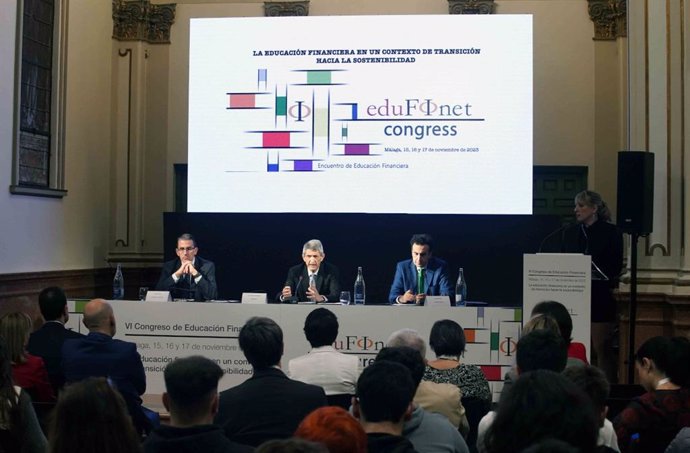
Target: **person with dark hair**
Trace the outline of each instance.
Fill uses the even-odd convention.
[[[465,411],[461,401],[462,393],[456,385],[423,380],[418,384],[414,399],[414,403],[428,411],[441,414],[448,418],[452,425],[458,428],[463,437],[467,437],[469,430],[469,426]],[[426,343],[416,330],[404,328],[392,333],[386,341],[386,346],[391,347],[407,346],[417,351],[426,363]]]
[[[568,361],[566,366],[580,366],[588,363],[586,355],[586,349],[583,343],[576,342],[572,342],[572,333],[573,327],[572,318],[566,307],[562,304],[556,301],[541,301],[533,309],[531,314],[532,318],[540,315],[544,315],[553,319],[557,322],[560,333],[568,349]]]
[[[252,365],[253,373],[251,378],[239,385],[221,392],[218,412],[214,420],[215,424],[221,426],[229,439],[243,444],[257,446],[268,440],[289,438],[294,432],[301,420],[314,409],[328,404],[324,390],[320,387],[289,379],[280,369],[280,362],[284,347],[282,330],[273,320],[263,317],[252,317],[242,327],[239,334],[239,344],[248,362]]]
[[[93,299],[84,306],[82,322],[89,331],[88,335],[82,338],[65,340],[62,350],[63,361],[62,366],[67,383],[80,381],[90,377],[106,377],[121,394],[126,403],[136,429],[139,434],[149,433],[154,424],[147,416],[148,410],[143,407],[141,397],[146,391],[146,377],[143,364],[135,343],[113,338],[117,329],[113,308],[104,299]]]
[[[517,343],[516,350],[516,358],[515,375],[511,375],[511,379],[505,383],[500,400],[508,398],[516,381],[521,374],[541,369],[560,373],[565,368],[567,359],[567,352],[565,344],[561,336],[552,330],[538,329],[524,334]],[[485,415],[479,422],[477,444],[480,451],[487,431],[494,421],[497,412],[493,411]]]
[[[598,423],[590,398],[573,383],[559,374],[549,370],[536,370],[522,374],[505,397],[499,403],[495,418],[487,431],[482,443],[478,444],[479,450],[488,453],[511,453],[522,450],[544,439],[553,438],[566,442],[575,447],[578,453],[590,453],[596,450]]]
[[[30,396],[19,387],[13,385],[11,362],[5,341],[0,337],[0,451],[7,452],[44,453],[46,446],[46,439],[42,431],[33,408]]]
[[[67,299],[62,289],[57,287],[51,287],[43,289],[39,295],[39,305],[41,313],[45,321],[41,328],[31,333],[27,346],[27,352],[43,359],[54,393],[57,394],[64,384],[65,380],[61,365],[62,357],[61,350],[66,339],[84,338],[83,334],[71,330],[65,327],[69,317]]]
[[[163,264],[160,277],[156,286],[156,290],[165,291],[170,291],[173,298],[190,300],[203,301],[216,299],[218,295],[215,272],[215,264],[211,261],[197,256],[198,250],[198,245],[195,239],[191,234],[186,233],[178,236],[176,250],[177,258]]]
[[[617,437],[612,424],[606,417],[608,411],[608,407],[606,403],[609,395],[610,385],[603,372],[599,369],[589,365],[581,367],[568,367],[561,374],[573,382],[585,392],[590,398],[600,421],[600,426],[597,445],[605,447],[610,451],[616,452],[620,451],[618,446]]]
[[[620,448],[623,453],[634,451],[649,453],[663,452],[682,427],[690,427],[690,340],[683,337],[668,337],[658,336],[650,339],[642,344],[635,354],[635,366],[640,383],[648,392],[633,399],[629,404],[613,421]]]
[[[139,439],[128,414],[125,403],[120,394],[111,387],[105,378],[94,377],[66,386],[60,395],[51,422],[48,453],[136,453],[142,451]]]
[[[353,401],[353,413],[360,421],[367,435],[369,453],[413,453],[418,452],[409,440],[402,436],[403,427],[406,419],[410,417],[413,409],[412,401],[415,390],[414,381],[408,368],[398,363],[382,360],[377,360],[371,365],[365,368],[359,378],[357,385],[357,396]]]
[[[538,442],[524,449],[519,453],[578,453],[578,449],[574,447],[566,442],[556,439],[549,438]]]
[[[423,305],[427,295],[434,296],[442,295],[451,297],[455,294],[449,278],[446,262],[433,256],[433,238],[427,234],[414,234],[410,241],[412,259],[398,261],[394,278],[389,295],[389,303],[394,304],[410,304]]]
[[[477,366],[464,364],[460,362],[466,343],[464,332],[461,326],[453,320],[445,319],[434,322],[430,334],[429,344],[436,356],[436,360],[429,361],[426,366],[423,379],[439,383],[449,383],[457,386],[461,390],[462,400],[469,426],[469,432],[467,438],[468,445],[474,445],[476,441],[478,424],[482,417],[489,411],[492,398],[488,381],[482,371]]]
[[[27,391],[34,401],[41,402],[55,402],[55,395],[46,370],[43,359],[27,352],[26,348],[33,325],[31,318],[26,313],[20,312],[5,313],[0,319],[0,335],[5,341],[12,367],[13,379],[15,384]]]
[[[359,360],[357,356],[340,353],[332,346],[338,334],[339,325],[338,320],[334,313],[325,308],[317,308],[307,315],[304,326],[304,333],[312,348],[308,354],[292,359],[288,363],[288,375],[293,379],[322,387],[327,395],[354,395],[356,382],[359,375]]]
[[[299,438],[290,438],[288,439],[274,440],[268,441],[259,446],[255,451],[255,453],[329,453],[328,447],[318,442],[314,442]]]
[[[599,193],[589,190],[578,192],[574,199],[575,224],[563,229],[559,243],[541,251],[545,252],[580,253],[591,256],[592,262],[605,275],[593,280],[591,287],[591,319],[592,363],[604,370],[610,382],[617,382],[617,362],[612,343],[617,321],[617,309],[613,291],[618,285],[623,263],[623,244],[622,233],[618,227],[612,223],[610,210]]]
[[[467,453],[469,451],[466,443],[456,427],[451,424],[445,416],[425,410],[412,402],[413,410],[409,419],[405,421],[403,428],[402,435],[412,442],[416,450],[423,452]],[[377,354],[376,361],[388,361],[402,364],[410,371],[416,391],[424,374],[424,360],[417,350],[404,346],[399,347],[385,347]]]
[[[344,408],[333,406],[328,406],[314,410],[301,422],[294,434],[296,437],[324,444],[328,449],[329,453],[367,453],[367,435],[360,423],[348,412]]]
[[[332,264],[324,262],[325,256],[323,245],[319,239],[311,239],[303,245],[302,256],[303,263],[294,266],[289,269],[282,291],[278,294],[278,298],[281,302],[291,298],[301,301],[324,302],[338,302],[340,294],[340,279],[338,268]]]
[[[163,404],[170,414],[170,425],[160,425],[147,437],[143,445],[145,453],[190,453],[202,451],[206,453],[250,453],[253,448],[235,443],[226,438],[221,428],[212,424],[213,418],[218,410],[218,383],[224,372],[216,362],[201,356],[191,356],[173,361],[165,367],[164,376],[166,391],[162,397]]]

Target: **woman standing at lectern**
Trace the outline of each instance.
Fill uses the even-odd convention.
[[[594,275],[598,272],[593,270],[593,278],[591,288],[591,320],[592,362],[604,371],[611,382],[617,382],[617,367],[616,358],[613,352],[612,342],[617,319],[616,302],[611,291],[617,288],[623,261],[623,243],[621,231],[610,220],[611,214],[606,204],[598,193],[586,190],[576,194],[574,211],[577,223],[566,229],[563,236],[563,253],[583,253],[592,257],[592,261],[605,276]]]

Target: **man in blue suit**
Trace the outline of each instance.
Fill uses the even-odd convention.
[[[415,234],[410,241],[412,258],[398,263],[394,279],[389,296],[389,303],[394,304],[410,304],[423,305],[426,295],[444,295],[451,296],[453,291],[448,275],[446,262],[432,256],[433,246],[433,238],[427,234]]]

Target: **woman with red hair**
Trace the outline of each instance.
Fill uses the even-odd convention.
[[[305,417],[298,427],[294,436],[323,444],[328,448],[330,453],[367,453],[367,436],[362,426],[354,417],[342,408],[334,406],[326,406],[315,410]]]

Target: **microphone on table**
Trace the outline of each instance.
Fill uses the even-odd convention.
[[[298,303],[299,299],[297,293],[298,293],[298,289],[303,279],[303,275],[300,275],[298,281],[297,286],[296,284],[295,289],[293,295],[289,297],[283,298],[282,303],[290,304],[294,304]]]

